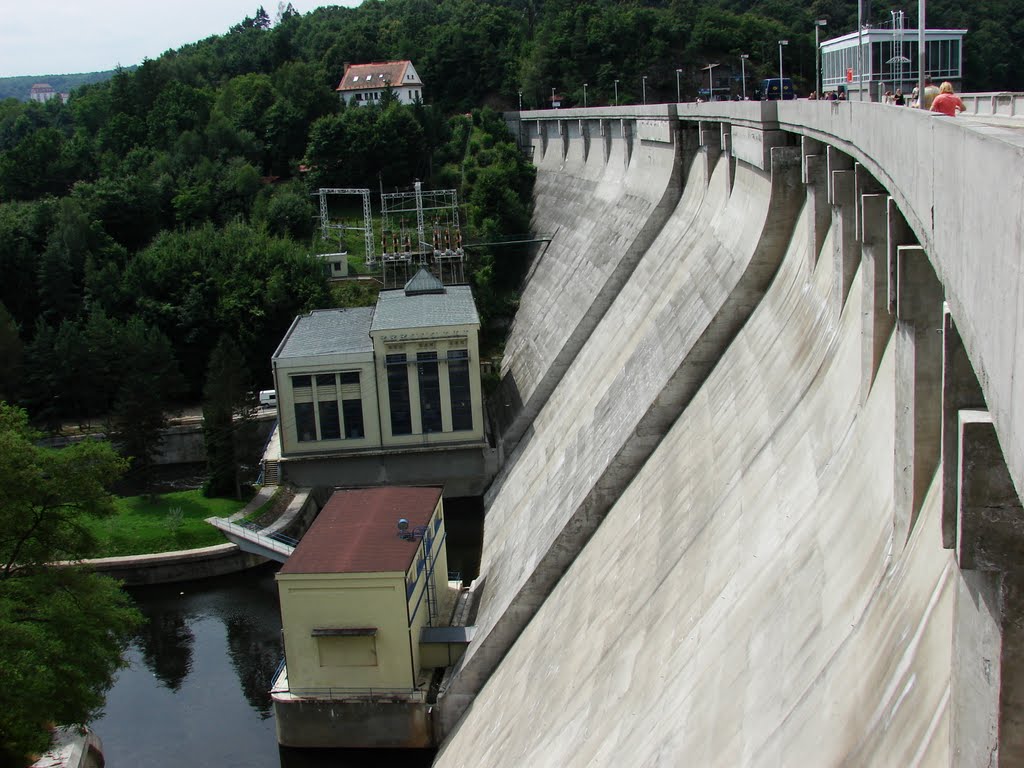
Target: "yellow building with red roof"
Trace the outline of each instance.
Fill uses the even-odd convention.
[[[286,660],[272,687],[280,743],[292,746],[429,746],[432,737],[428,714],[429,694],[437,669],[449,663],[450,617],[458,591],[449,586],[442,490],[438,487],[378,487],[335,491],[277,575]],[[431,638],[430,629],[442,630],[440,637]],[[360,727],[339,730],[339,722]]]

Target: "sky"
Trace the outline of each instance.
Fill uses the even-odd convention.
[[[146,58],[154,59],[167,50],[217,34],[222,34],[247,16],[253,17],[261,3],[272,20],[277,13],[277,0],[109,0],[93,3],[82,0],[13,0],[4,4],[0,30],[0,77],[94,72],[139,64]],[[342,0],[333,4],[317,0],[291,0],[293,7],[302,14],[322,5],[357,6],[361,0]]]

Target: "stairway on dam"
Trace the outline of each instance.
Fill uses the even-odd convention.
[[[531,113],[527,133],[538,161],[537,229],[559,232],[531,271],[502,369],[520,398],[509,404],[507,463],[488,494],[474,642],[442,688],[440,766],[745,765],[1014,765],[1019,753],[1019,587],[1012,569],[1014,526],[998,515],[1020,510],[997,441],[969,437],[992,426],[984,413],[986,389],[973,371],[939,281],[915,233],[920,219],[843,147],[828,144],[821,132],[787,133],[778,118],[742,106],[737,116],[677,120],[671,106],[636,112]],[[972,481],[978,460],[992,465],[986,487]],[[970,511],[999,496],[981,522]]]

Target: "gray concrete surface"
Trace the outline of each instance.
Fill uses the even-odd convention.
[[[713,372],[497,669],[438,757],[439,766],[740,765],[948,765],[948,710],[952,599],[958,573],[940,538],[938,491],[933,487],[906,549],[892,558],[895,367],[890,345],[865,405],[860,405],[860,291],[852,291],[840,323],[834,318],[831,262],[822,260],[809,280],[800,224],[782,270],[753,316],[719,360]]]
[[[534,148],[534,158],[542,172],[537,176],[536,195],[544,204],[535,206],[534,231],[555,234],[549,246],[542,252],[543,268],[535,269],[522,294],[519,311],[507,339],[500,391],[491,408],[501,428],[505,452],[512,449],[531,423],[672,212],[681,192],[680,140],[675,131],[674,112],[663,105],[648,111],[650,119],[664,124],[664,141],[646,141],[627,132],[633,124],[616,121],[582,122],[578,120],[528,122],[523,126]]]
[[[677,105],[684,135],[696,128],[702,147],[689,169],[681,200],[538,406],[518,447],[489,493],[474,640],[434,710],[447,737],[438,766],[703,765],[1015,765],[1024,745],[1024,592],[1015,560],[1024,447],[1021,227],[1022,134],[1011,127],[952,121],[880,105],[798,102]],[[563,195],[580,182],[574,166],[541,162],[537,205],[556,200],[584,230],[607,215],[604,201],[594,194]],[[632,157],[646,128],[642,110],[607,108],[524,114],[524,119],[623,124],[601,152],[604,158]],[[738,274],[781,233],[765,226],[777,214],[789,219],[780,271],[744,304]],[[758,169],[793,152],[803,168],[800,217],[778,206],[776,177]],[[566,306],[517,316],[515,332],[521,340],[563,339]],[[577,253],[535,264],[527,290],[544,283],[548,303],[570,305],[582,296],[550,289]],[[531,345],[523,341],[506,349],[505,372],[538,368],[522,381],[544,381],[551,356],[522,361]],[[567,159],[595,154],[582,135],[542,129]],[[971,535],[962,564],[951,552],[957,529]],[[712,332],[727,316],[740,318],[727,334]],[[675,385],[699,367],[688,394]],[[959,469],[941,466],[952,453]]]

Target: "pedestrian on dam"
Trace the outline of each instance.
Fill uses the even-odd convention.
[[[931,109],[933,101],[939,94],[939,90],[930,79],[926,79],[924,85],[924,90],[922,94],[922,105],[924,109],[929,110]]]
[[[905,106],[906,102],[904,95],[901,89],[897,89],[894,96],[893,103],[899,106]]]
[[[966,110],[961,99],[955,95],[953,85],[947,81],[942,83],[939,89],[939,93],[932,102],[931,111],[954,117]]]

